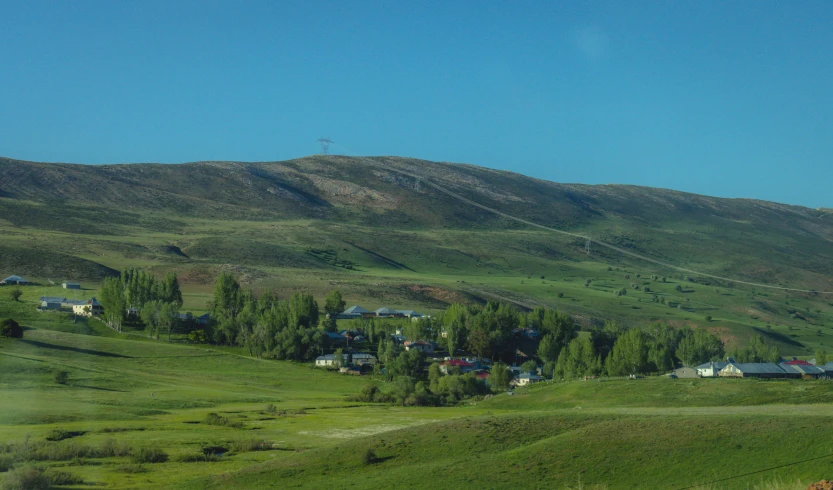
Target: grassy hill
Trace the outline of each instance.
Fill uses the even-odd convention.
[[[474,201],[536,223],[584,235],[668,263],[736,279],[811,290],[833,291],[833,215],[826,211],[746,199],[722,199],[636,186],[559,184],[475,166],[390,157],[358,158],[321,155],[283,162],[202,162],[178,165],[136,164],[95,166],[39,163],[0,159],[0,275],[19,274],[41,280],[82,279],[95,288],[102,277],[129,265],[179,273],[196,302],[221,270],[232,270],[248,287],[285,292],[304,287],[320,297],[336,286],[355,304],[416,308],[434,313],[452,301],[508,300],[522,306],[549,305],[569,312],[585,325],[613,317],[627,324],[657,321],[708,326],[731,342],[741,342],[757,328],[789,354],[806,354],[833,341],[833,297],[811,293],[788,293],[699,277],[641,261],[594,244],[587,255],[584,240],[533,228],[461,202],[427,184],[433,182]],[[424,176],[421,183],[397,171]],[[614,290],[628,288],[628,296],[616,297]],[[650,280],[652,275],[667,276],[666,282]],[[665,305],[654,301],[654,294],[666,299]]]
[[[25,322],[28,327],[23,340],[0,340],[0,474],[25,458],[74,477],[78,487],[144,488],[261,488],[265,487],[466,488],[470,487],[635,488],[794,488],[829,476],[833,458],[826,442],[832,435],[831,387],[827,381],[727,379],[673,380],[666,378],[555,383],[536,386],[455,407],[403,407],[345,402],[345,396],[376,380],[333,374],[290,362],[258,360],[243,355],[242,349],[189,346],[143,340],[115,333],[98,322],[74,322],[59,314],[43,313]],[[165,463],[137,463],[126,452],[138,453],[142,448],[163,450],[170,458]],[[70,372],[68,384],[55,383],[54,374],[62,369]],[[378,460],[366,465],[362,456],[370,448]]]

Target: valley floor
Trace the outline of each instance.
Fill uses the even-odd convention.
[[[122,337],[96,322],[79,331],[57,321],[26,330],[24,340],[0,340],[0,471],[16,465],[24,444],[43,448],[33,453],[40,464],[73,474],[89,485],[111,488],[543,488],[756,488],[787,488],[833,476],[833,383],[822,381],[776,381],[709,379],[677,380],[658,378],[547,383],[450,408],[403,407],[350,403],[345,398],[374,380],[328,373],[303,364],[252,359],[237,350],[187,346]],[[118,442],[136,451],[140,448],[158,448],[169,454],[169,462],[136,464],[129,456],[102,455],[100,449]],[[71,373],[68,385],[56,384],[54,374],[61,369]],[[363,460],[368,449],[376,454],[373,462]],[[224,454],[204,458],[206,449]]]

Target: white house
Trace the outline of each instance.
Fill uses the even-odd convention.
[[[717,377],[719,372],[726,367],[730,363],[726,362],[707,362],[694,368],[701,377]]]
[[[517,386],[527,386],[527,385],[545,381],[545,378],[535,374],[527,373],[521,373],[514,381],[513,379],[513,384]]]
[[[100,302],[95,299],[97,298],[93,298],[88,301],[81,304],[77,304],[73,305],[73,313],[80,316],[96,317],[100,316],[103,312],[103,308]]]

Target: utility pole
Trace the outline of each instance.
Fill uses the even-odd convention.
[[[321,147],[321,154],[328,154],[329,146],[334,142],[330,139],[325,137],[322,137],[317,140]]]
[[[590,237],[588,237],[586,238],[585,249],[585,253],[589,256],[591,252],[591,245],[592,241]]]

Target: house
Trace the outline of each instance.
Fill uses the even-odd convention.
[[[347,343],[348,339],[342,335],[338,333],[334,332],[326,332],[327,337],[330,342],[333,343]]]
[[[350,355],[352,363],[357,366],[363,366],[367,365],[371,366],[376,364],[377,360],[372,354],[364,353],[354,353]]]
[[[401,316],[412,319],[412,320],[422,318],[425,316],[413,310],[394,310],[394,313]]]
[[[792,372],[787,372],[776,364],[770,363],[730,363],[717,373],[721,377],[745,377],[768,378],[800,378],[799,374]]]
[[[370,311],[358,305],[355,305],[348,308],[341,313],[337,315],[336,319],[351,319],[362,318],[364,314],[370,314]]]
[[[382,307],[372,312],[378,317],[403,317],[403,315],[390,308],[386,307]]]
[[[682,367],[674,370],[671,374],[673,374],[678,378],[697,378],[701,377],[698,370],[695,368],[686,367]]]
[[[405,344],[403,343],[407,341],[406,337],[400,334],[391,334],[390,336],[392,341],[396,343],[397,344]]]
[[[808,363],[804,364],[798,363],[800,364],[781,363],[780,366],[785,372],[797,374],[800,378],[811,379],[828,376],[825,369],[812,365]]]
[[[730,363],[726,362],[708,362],[697,366],[694,368],[698,373],[700,377],[718,377],[718,373],[723,369]]]
[[[474,364],[463,360],[452,360],[454,359],[445,361],[440,364],[440,369],[443,374],[449,374],[450,371],[457,369],[461,375],[462,374],[475,370]]]
[[[85,305],[87,301],[81,300],[73,300],[65,299],[62,303],[62,308],[70,310],[74,310],[75,305]]]
[[[22,277],[16,275],[12,275],[0,281],[0,284],[11,285],[26,285],[30,282]]]
[[[405,341],[404,344],[406,351],[412,350],[417,350],[424,353],[428,354],[432,354],[434,351],[434,343],[422,340],[418,340],[416,341]]]
[[[345,353],[342,356],[342,366],[347,366],[352,364],[360,367],[363,366],[371,366],[376,363],[376,359],[373,355],[365,353],[355,353],[351,354]],[[315,359],[315,365],[318,367],[324,367],[333,366],[336,358],[334,354],[328,354],[326,355],[320,356]]]
[[[95,298],[91,298],[90,300],[81,304],[77,304],[73,305],[73,313],[80,316],[96,317],[100,316],[103,312],[103,308],[100,302]]]
[[[521,373],[516,379],[512,381],[512,384],[516,386],[525,386],[536,383],[540,382],[545,381],[545,378],[533,373]]]
[[[61,284],[64,289],[72,289],[78,290],[82,289],[80,283],[74,282],[65,282]]]
[[[62,299],[48,299],[44,300],[43,297],[40,302],[40,310],[62,310]]]

